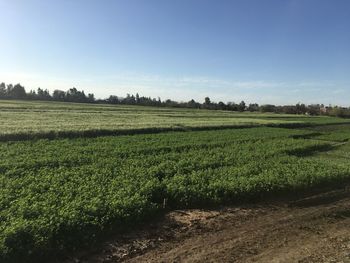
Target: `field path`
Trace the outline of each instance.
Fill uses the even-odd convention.
[[[296,201],[270,203],[236,207],[227,207],[215,210],[181,210],[170,212],[161,220],[120,238],[108,242],[94,251],[86,252],[67,262],[202,262],[350,262],[350,193],[345,190],[338,190]]]

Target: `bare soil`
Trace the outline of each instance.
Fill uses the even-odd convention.
[[[232,207],[225,207],[214,210],[193,209],[187,210],[178,210],[167,213],[163,218],[135,230],[112,239],[92,251],[85,251],[67,260],[67,262],[82,262],[86,263],[137,262],[350,262],[350,192],[345,189],[328,192],[293,201],[279,201]]]

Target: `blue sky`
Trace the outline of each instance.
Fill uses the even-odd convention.
[[[0,0],[0,80],[9,83],[20,83],[27,88],[69,89],[74,86],[103,98],[110,94],[121,95],[138,92],[143,95],[187,101],[193,98],[201,102],[207,95],[214,101],[240,101],[264,103],[286,104],[299,102],[350,105],[350,1],[346,0],[189,0],[105,0],[101,1],[83,0]]]

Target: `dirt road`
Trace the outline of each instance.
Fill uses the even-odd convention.
[[[163,219],[137,230],[133,233],[106,242],[101,248],[81,254],[67,262],[87,262],[91,263],[102,262],[222,262],[350,262],[350,195],[348,191],[342,190],[337,190],[295,201],[284,201],[235,207],[227,207],[215,210],[185,210],[169,212]]]

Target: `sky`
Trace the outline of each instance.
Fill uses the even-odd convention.
[[[113,95],[123,96],[127,93],[185,101],[192,99],[202,102],[207,95],[213,101],[236,102],[285,104],[306,103],[317,103],[350,106],[350,0],[102,0],[0,0],[0,82],[11,83],[21,83],[27,90],[41,88],[66,90],[75,87],[88,93],[94,93],[96,98],[104,98]]]

